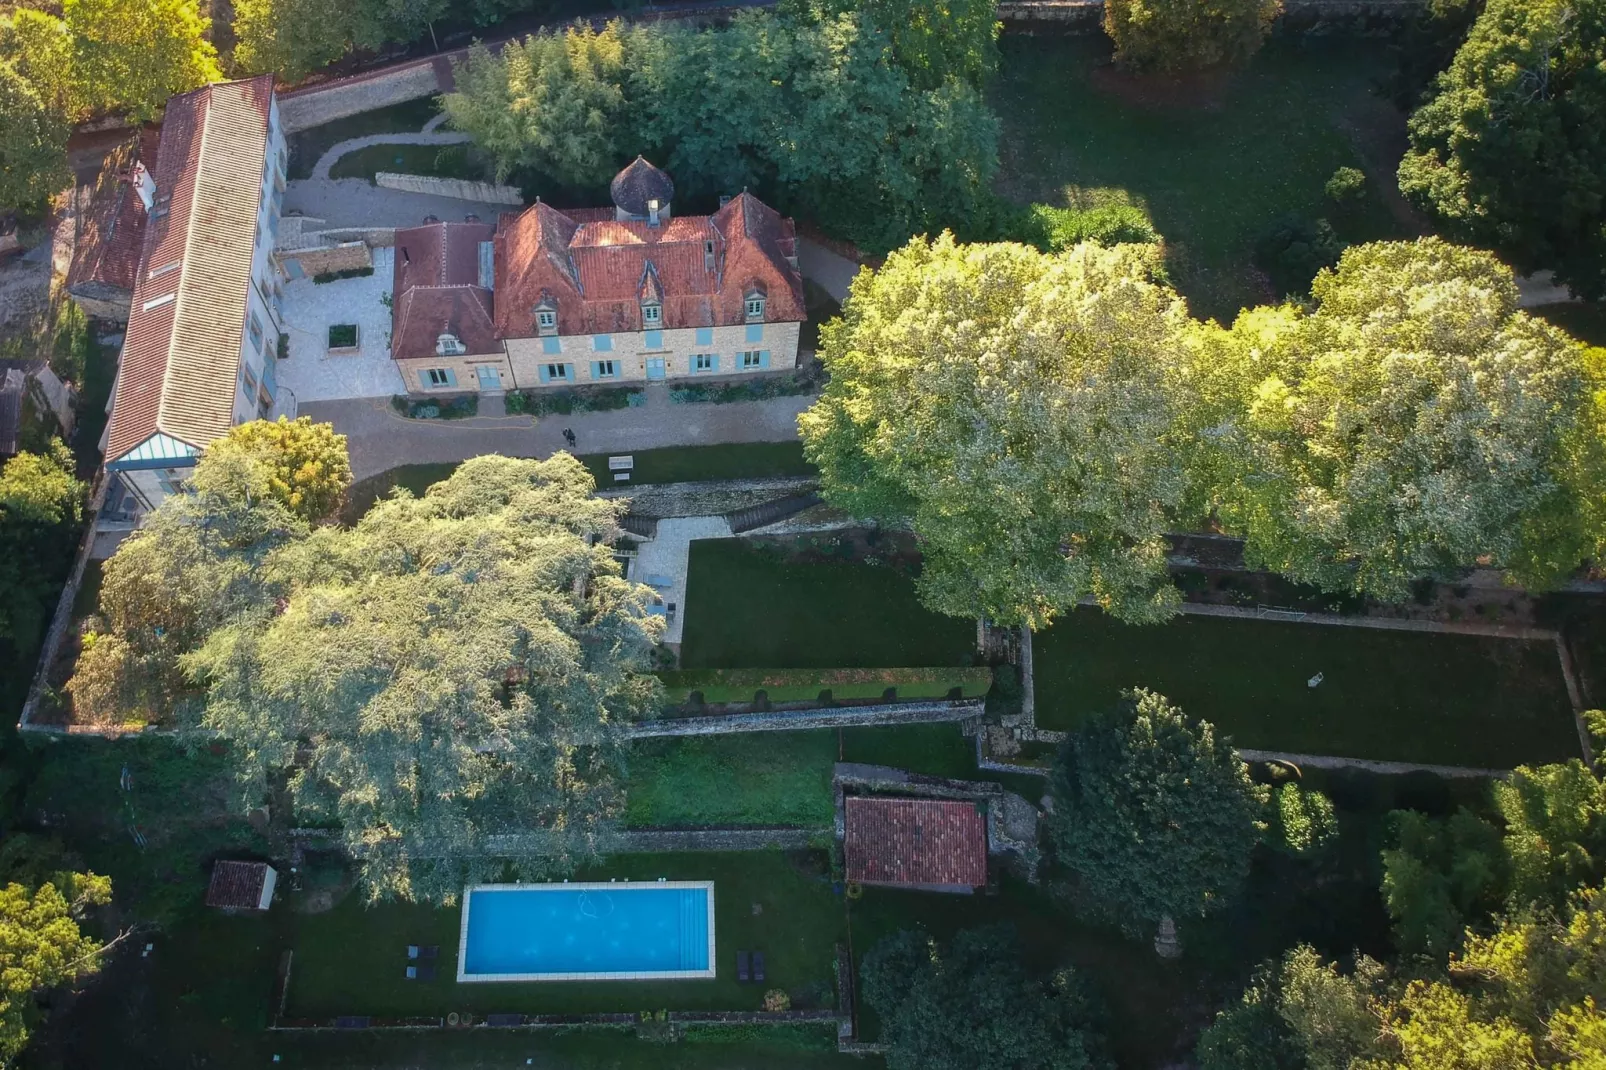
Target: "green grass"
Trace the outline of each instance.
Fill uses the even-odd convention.
[[[918,773],[961,779],[1002,779],[1034,800],[1041,791],[1041,781],[977,774],[974,744],[955,723],[928,724],[644,740],[633,743],[625,822],[630,826],[747,825],[785,825],[830,827],[833,811],[831,784],[832,768],[837,761],[887,765]]]
[[[717,978],[693,982],[455,984],[460,910],[398,904],[364,907],[359,896],[350,896],[328,913],[295,919],[295,978],[289,995],[291,1016],[358,1014],[404,1016],[463,1012],[580,1013],[668,1009],[703,1010],[759,1009],[765,987],[737,984],[734,967],[737,949],[763,949],[770,986],[789,990],[795,1006],[834,1006],[832,957],[843,928],[842,902],[832,893],[823,854],[740,853],[615,856],[602,866],[576,873],[576,880],[613,878],[711,880],[716,881]],[[432,984],[405,980],[405,946],[411,943],[440,944],[440,979]]]
[[[362,113],[302,130],[290,135],[288,139],[290,154],[287,176],[292,180],[309,178],[313,167],[322,154],[339,142],[371,134],[404,132],[416,133],[440,111],[434,97],[429,96]]]
[[[668,448],[635,452],[632,485],[656,483],[771,478],[817,475],[817,470],[804,459],[800,442],[754,443]],[[404,487],[420,495],[431,485],[449,477],[456,467],[455,462],[403,465],[358,482],[350,488],[342,515],[344,522],[352,523],[395,487]],[[606,461],[611,454],[587,454],[579,457],[597,480],[599,487],[616,487]]]
[[[342,156],[331,166],[330,177],[334,179],[355,178],[372,181],[377,173],[386,172],[477,181],[486,181],[486,174],[468,158],[464,145],[433,145],[391,144],[367,146]]]
[[[763,548],[742,540],[695,541],[691,546],[681,663],[685,668],[813,668],[962,665],[974,657],[975,622],[933,614],[919,605],[912,580],[894,569],[839,562],[812,564],[787,563]]]
[[[1500,768],[1579,756],[1579,744],[1555,646],[1550,642],[1187,616],[1156,627],[1125,626],[1091,609],[1080,609],[1035,638],[1034,651],[1037,718],[1045,728],[1072,728],[1083,715],[1114,703],[1123,689],[1141,685],[1162,692],[1191,714],[1210,720],[1241,747],[1397,761]],[[1320,671],[1326,676],[1319,688],[1309,688],[1306,681]]]
[[[1149,98],[1136,99],[1108,77],[1109,43],[1099,37],[1006,37],[1000,42],[1002,62],[988,96],[1002,121],[1000,189],[1015,200],[1065,204],[1067,191],[1121,190],[1146,208],[1171,249],[1172,276],[1197,314],[1230,319],[1242,306],[1281,296],[1265,292],[1250,269],[1252,246],[1269,224],[1284,213],[1329,217],[1343,238],[1359,241],[1398,235],[1401,229],[1379,194],[1379,181],[1392,182],[1400,145],[1399,118],[1369,94],[1372,81],[1386,72],[1387,52],[1370,40],[1273,38],[1249,66],[1222,87],[1153,92],[1157,83],[1148,83]],[[1339,220],[1324,201],[1323,185],[1338,167],[1369,165],[1369,200],[1351,219]],[[1360,144],[1367,144],[1375,160],[1362,160]]]
[[[658,674],[664,683],[667,703],[678,706],[687,703],[694,692],[706,703],[752,704],[761,690],[770,702],[813,701],[826,694],[834,701],[880,699],[890,690],[896,700],[942,699],[957,691],[961,697],[974,698],[985,696],[992,682],[992,671],[986,667],[956,668],[941,667],[835,670],[792,669],[726,669],[669,671]]]

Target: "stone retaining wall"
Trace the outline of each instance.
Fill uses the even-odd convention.
[[[466,180],[386,172],[377,172],[373,181],[378,187],[414,193],[451,198],[487,204],[500,204],[518,207],[523,207],[522,193],[514,187]]]
[[[441,86],[433,58],[404,63],[365,75],[278,94],[281,120],[287,134],[353,115],[394,105],[440,92]]]
[[[278,1018],[268,1027],[273,1031],[298,1032],[407,1031],[446,1029],[457,1031],[518,1028],[530,1030],[586,1028],[593,1029],[631,1029],[641,1023],[639,1015],[629,1012],[570,1015],[523,1014],[499,1014],[494,1024],[479,1014],[471,1024],[452,1026],[441,1016],[393,1018],[370,1016],[343,1016],[320,1018]],[[838,1021],[838,1011],[821,1009],[777,1012],[753,1011],[668,1011],[666,1022],[681,1026],[724,1025],[762,1025],[785,1026],[834,1023]]]
[[[818,482],[814,477],[788,477],[784,478],[720,481],[705,483],[679,483],[612,486],[598,492],[600,498],[628,498],[633,514],[656,518],[721,516],[727,513],[814,488]]]
[[[631,739],[681,737],[769,731],[790,731],[857,726],[957,722],[979,719],[985,710],[983,700],[935,701],[852,707],[807,709],[759,713],[659,719],[635,723],[627,728],[626,734]]]
[[[829,834],[829,830],[787,826],[750,828],[632,829],[619,833],[613,851],[625,853],[760,851],[765,850],[805,850],[815,846]]]

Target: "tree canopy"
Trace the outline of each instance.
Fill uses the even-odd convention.
[[[75,541],[76,526],[81,519],[85,489],[75,475],[74,457],[60,441],[53,441],[48,452],[37,454],[23,451],[10,458],[0,470],[0,638],[9,639],[21,650],[30,650],[50,617]]]
[[[959,246],[947,234],[935,241],[916,238],[873,273],[860,272],[841,317],[823,328],[820,354],[831,378],[819,401],[798,420],[809,459],[820,466],[824,496],[856,516],[910,525],[922,542],[921,599],[937,611],[1041,628],[1088,596],[1117,618],[1140,623],[1166,618],[1180,599],[1167,574],[1165,534],[1185,496],[1187,451],[1178,434],[1182,398],[1177,356],[1186,347],[1190,323],[1180,297],[1152,278],[1158,262],[1151,246],[1080,247],[1052,256],[1015,244]]]
[[[1401,190],[1415,203],[1432,212],[1460,238],[1499,249],[1525,271],[1551,269],[1578,292],[1593,299],[1606,295],[1606,122],[1606,81],[1599,72],[1606,61],[1606,4],[1599,0],[1489,0],[1449,67],[1437,79],[1433,96],[1410,118],[1410,147],[1399,168]]]
[[[560,873],[595,855],[622,804],[623,728],[657,707],[657,679],[646,672],[661,623],[646,612],[651,592],[621,579],[609,545],[622,506],[593,497],[591,475],[567,454],[542,462],[488,456],[466,462],[421,498],[404,493],[376,504],[354,527],[311,527],[272,490],[277,467],[255,450],[219,449],[202,456],[188,494],[171,497],[107,564],[101,602],[110,627],[86,646],[69,687],[80,712],[106,720],[149,719],[213,731],[229,741],[249,806],[283,778],[299,815],[338,824],[370,896],[451,900],[466,881],[492,879],[507,867],[526,876]]]
[[[36,209],[70,180],[66,158],[66,146],[69,129],[62,116],[46,104],[32,84],[10,63],[0,58],[0,208]]]
[[[1606,442],[1596,384],[1579,345],[1555,327],[1519,311],[1512,273],[1489,254],[1426,239],[1352,247],[1313,283],[1314,310],[1288,306],[1245,311],[1218,341],[1219,353],[1208,363],[1229,412],[1208,440],[1229,459],[1215,478],[1217,514],[1224,528],[1246,538],[1247,562],[1322,587],[1401,601],[1415,579],[1481,563],[1503,565],[1530,587],[1552,586],[1596,550],[1601,531]]]
[[[1281,0],[1107,0],[1104,9],[1104,28],[1114,42],[1118,61],[1136,69],[1170,72],[1193,70],[1246,62],[1259,49],[1282,7]]]
[[[196,0],[62,0],[62,17],[73,41],[72,74],[85,105],[91,112],[123,115],[136,122],[150,121],[160,114],[170,96],[222,79],[216,51],[208,38],[210,20],[201,15]]]
[[[1266,790],[1250,781],[1247,767],[1227,741],[1218,738],[1210,723],[1189,718],[1162,696],[1139,689],[1119,707],[1087,720],[1068,738],[1056,762],[1050,786],[1055,808],[1048,819],[1048,832],[1057,860],[1074,872],[1077,904],[1091,914],[1111,919],[1130,932],[1143,932],[1167,915],[1179,919],[1201,916],[1231,903],[1247,877],[1265,810]]]
[[[258,420],[238,425],[207,447],[210,455],[241,452],[262,461],[268,468],[270,493],[293,513],[311,524],[330,518],[341,505],[352,478],[344,436],[335,433],[331,424],[314,422],[306,415],[292,420],[282,416],[276,421]],[[215,465],[208,468],[208,472],[218,469]]]
[[[100,967],[101,941],[81,933],[79,923],[88,908],[110,902],[111,881],[91,873],[63,873],[33,887],[12,881],[0,888],[0,1058],[10,1063],[26,1046],[39,1015],[33,996],[43,990],[72,983],[95,973]]]
[[[961,931],[946,947],[921,931],[904,930],[883,938],[864,957],[860,981],[864,999],[879,1017],[889,1070],[1090,1070],[1110,1066],[1097,1033],[1090,998],[1072,968],[1062,968],[1045,981],[1029,977],[1020,964],[1016,931],[1006,924]]]

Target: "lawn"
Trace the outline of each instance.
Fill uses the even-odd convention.
[[[470,158],[464,145],[438,145],[390,144],[369,146],[341,156],[329,170],[332,179],[357,178],[372,181],[377,172],[387,172],[486,182],[488,176]]]
[[[1553,642],[1185,616],[1161,626],[1127,627],[1091,609],[1081,609],[1035,638],[1036,716],[1044,728],[1071,728],[1081,716],[1115,702],[1121,690],[1139,685],[1163,692],[1188,712],[1212,721],[1242,747],[1396,761],[1502,768],[1579,756],[1579,742]],[[1320,671],[1325,679],[1314,689],[1306,681]]]
[[[817,470],[804,459],[800,442],[709,445],[638,451],[632,454],[635,460],[632,484],[771,478],[817,475]],[[400,485],[419,495],[431,485],[449,477],[456,467],[456,463],[406,464],[353,484],[341,516],[350,524],[366,512],[376,500]],[[607,466],[608,453],[579,456],[602,487],[615,486]]]
[[[832,767],[838,761],[888,765],[914,772],[962,779],[977,778],[974,741],[963,735],[957,723],[911,725],[647,740],[633,743],[625,824],[636,826],[725,825],[795,825],[828,828],[833,820]],[[1025,786],[1029,796],[1042,789],[1040,781]]]
[[[717,977],[711,981],[643,982],[508,983],[459,985],[455,982],[460,910],[401,904],[365,907],[358,896],[350,896],[327,913],[296,918],[294,925],[295,964],[288,1009],[289,1016],[370,1015],[429,1015],[459,1012],[585,1013],[602,1011],[759,1009],[765,986],[736,983],[734,966],[737,949],[764,950],[770,986],[789,990],[795,1006],[834,1006],[833,948],[842,937],[843,907],[831,887],[825,855],[745,852],[717,854],[618,855],[600,866],[575,873],[575,880],[666,878],[715,881]],[[411,943],[440,945],[440,979],[429,984],[404,979],[405,947]]]
[[[918,604],[912,579],[890,568],[843,562],[805,564],[783,561],[776,552],[744,540],[709,540],[691,544],[681,663],[684,668],[838,668],[961,665],[974,657],[975,622],[931,613]]]
[[[1229,319],[1244,305],[1275,298],[1251,269],[1251,247],[1272,221],[1290,212],[1306,219],[1327,215],[1344,239],[1355,241],[1397,236],[1404,231],[1379,192],[1390,189],[1403,143],[1403,119],[1370,93],[1371,84],[1388,70],[1388,52],[1374,41],[1304,37],[1273,38],[1245,71],[1220,84],[1169,87],[1119,76],[1109,65],[1110,47],[1102,35],[1082,37],[1008,35],[1000,41],[1001,63],[989,94],[1002,121],[1000,190],[1013,199],[1064,204],[1068,191],[1121,191],[1145,206],[1170,247],[1171,275],[1197,314]],[[1341,166],[1361,167],[1370,176],[1368,201],[1347,219],[1337,218],[1324,200],[1323,184]]]
[[[440,111],[434,96],[429,96],[366,112],[305,129],[288,136],[289,154],[288,177],[292,180],[307,179],[322,154],[339,142],[372,134],[407,132],[416,133]]]

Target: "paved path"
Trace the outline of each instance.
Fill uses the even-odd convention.
[[[331,422],[337,432],[346,435],[354,479],[364,479],[405,463],[445,463],[489,453],[544,457],[566,448],[561,431],[570,427],[577,435],[577,452],[590,454],[721,443],[793,441],[797,438],[796,418],[815,398],[805,395],[729,404],[673,404],[663,383],[647,386],[648,402],[644,407],[534,419],[527,416],[484,416],[461,420],[411,420],[394,413],[386,399],[363,399],[306,403],[297,410],[319,422]],[[500,398],[482,397],[480,411],[500,409]]]
[[[860,264],[805,238],[799,237],[797,243],[800,270],[804,277],[820,286],[839,302],[846,300],[850,284],[860,269]]]
[[[368,135],[338,142],[323,154],[314,165],[310,178],[314,180],[329,180],[331,167],[345,155],[369,147],[381,145],[447,145],[471,142],[470,134],[456,132],[433,132],[395,133]]]
[[[723,516],[664,518],[657,525],[655,537],[642,543],[631,568],[630,579],[647,584],[648,577],[670,581],[664,585],[655,585],[663,602],[676,607],[675,616],[669,620],[662,642],[678,647],[682,639],[687,601],[687,579],[689,568],[689,546],[694,540],[732,538],[730,526]]]
[[[366,179],[339,179],[299,180],[288,183],[284,203],[285,211],[297,211],[306,216],[324,220],[328,228],[391,228],[419,225],[428,214],[449,221],[461,220],[466,214],[477,214],[484,222],[495,223],[502,213],[516,210],[508,205],[487,203],[380,188]]]

